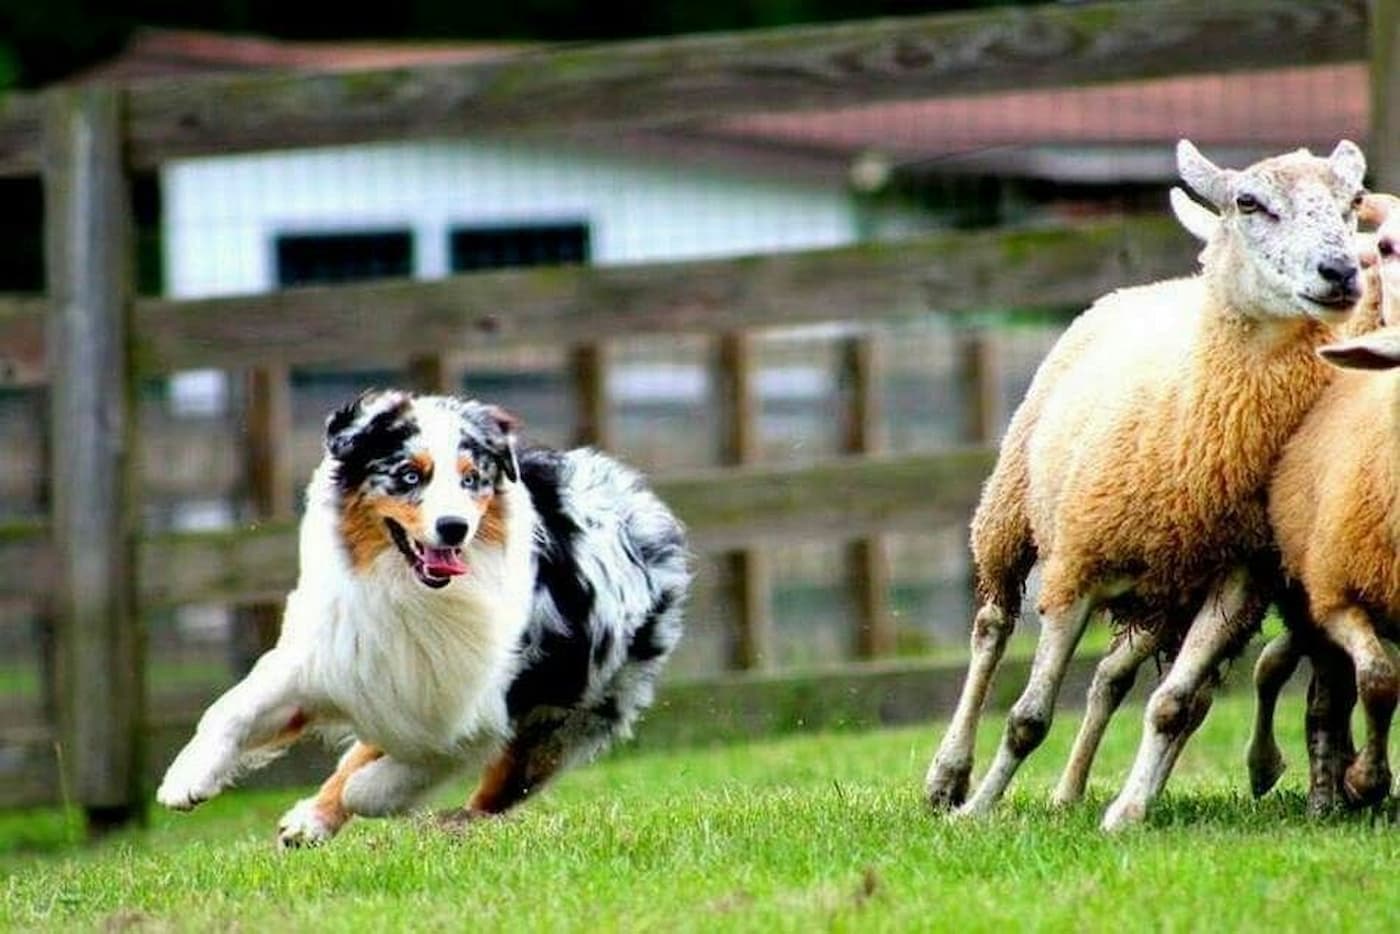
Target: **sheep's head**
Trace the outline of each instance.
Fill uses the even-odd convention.
[[[1356,145],[1344,139],[1325,160],[1303,150],[1266,159],[1242,170],[1223,169],[1210,162],[1188,141],[1182,139],[1176,152],[1181,179],[1220,216],[1203,257],[1209,273],[1215,276],[1223,298],[1238,312],[1261,318],[1311,318],[1336,321],[1351,312],[1361,295],[1360,271],[1353,239],[1363,194],[1364,156]]]
[[[1375,226],[1374,234],[1364,235],[1360,258],[1364,273],[1368,303],[1376,305],[1371,314],[1377,324],[1388,326],[1400,325],[1400,199],[1391,194],[1367,194],[1359,212],[1361,223]]]

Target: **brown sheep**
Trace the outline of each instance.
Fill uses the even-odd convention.
[[[984,813],[998,801],[1022,761],[1045,736],[1066,666],[1090,617],[1102,611],[1184,635],[1179,659],[1149,703],[1142,748],[1123,794],[1104,818],[1108,829],[1139,819],[1162,786],[1191,726],[1197,693],[1222,656],[1250,635],[1262,610],[1251,565],[1270,542],[1262,495],[1279,451],[1329,377],[1314,348],[1332,337],[1329,324],[1345,317],[1360,296],[1359,274],[1351,245],[1365,161],[1358,148],[1344,140],[1326,160],[1301,150],[1234,171],[1219,169],[1183,140],[1177,159],[1183,180],[1222,214],[1219,231],[1206,248],[1202,275],[1113,292],[1081,315],[1047,356],[1013,421],[971,527],[981,606],[973,625],[970,672],[952,722],[928,773],[927,794],[936,809],[963,803],[972,767],[972,742],[985,698],[1019,606],[1024,577],[1037,558],[1041,562],[1041,634],[1028,685],[1012,710],[996,760],[960,813]]]

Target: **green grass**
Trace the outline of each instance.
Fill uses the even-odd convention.
[[[1280,792],[1257,804],[1244,796],[1241,754],[1250,706],[1244,697],[1223,700],[1187,752],[1149,828],[1109,838],[1096,831],[1097,818],[1131,758],[1141,712],[1126,711],[1109,735],[1090,803],[1058,814],[1044,804],[1074,728],[1074,716],[1063,716],[1043,749],[1031,759],[1001,813],[981,822],[963,823],[932,817],[920,803],[921,778],[938,731],[930,727],[798,737],[717,748],[615,757],[574,773],[515,817],[450,838],[421,821],[362,821],[325,849],[277,854],[270,830],[294,793],[230,793],[190,816],[156,814],[150,830],[82,849],[66,849],[64,816],[49,810],[0,818],[0,926],[106,928],[142,923],[156,929],[293,929],[692,930],[937,929],[1393,930],[1400,913],[1400,834],[1391,822],[1368,814],[1321,824],[1303,816],[1298,697],[1284,703],[1282,733],[1294,764]],[[991,716],[979,750],[985,763],[1000,719]]]

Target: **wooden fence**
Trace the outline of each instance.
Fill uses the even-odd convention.
[[[1163,0],[1156,2],[1042,7],[531,52],[500,62],[322,75],[243,75],[128,88],[82,87],[8,98],[0,107],[0,175],[41,174],[46,198],[47,295],[0,297],[0,385],[49,384],[52,496],[48,522],[0,527],[0,566],[25,571],[0,576],[0,596],[46,596],[57,621],[59,726],[70,791],[95,828],[127,820],[142,811],[142,609],[199,600],[266,605],[290,587],[294,565],[288,367],[305,364],[407,363],[421,388],[439,388],[451,378],[442,347],[569,347],[581,440],[607,444],[611,432],[605,386],[609,339],[651,333],[702,333],[714,336],[727,466],[659,483],[703,551],[729,553],[738,610],[732,662],[757,668],[769,653],[767,540],[845,537],[860,611],[852,640],[861,656],[878,657],[892,647],[881,533],[966,517],[991,459],[977,386],[988,380],[975,341],[966,350],[970,447],[896,458],[881,453],[880,346],[869,334],[850,337],[843,359],[854,389],[843,458],[803,469],[755,465],[754,330],[842,319],[865,307],[890,316],[1083,303],[1113,287],[1190,269],[1195,247],[1162,216],[1062,229],[935,234],[902,242],[683,264],[491,272],[428,282],[381,282],[188,301],[137,297],[132,280],[130,173],[181,156],[495,132],[521,134],[588,132],[617,126],[678,128],[708,118],[948,95],[1367,58],[1368,13],[1362,0]],[[133,388],[141,378],[198,366],[248,373],[252,494],[263,522],[230,532],[142,535],[133,516],[142,437],[134,418]],[[1369,149],[1381,184],[1400,183],[1400,156],[1390,83],[1396,4],[1386,0],[1375,20],[1377,138]],[[265,630],[276,618],[264,608],[252,622]]]

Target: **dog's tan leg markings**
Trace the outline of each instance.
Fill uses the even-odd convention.
[[[342,757],[336,769],[321,786],[316,794],[299,802],[281,818],[278,829],[278,842],[281,847],[294,847],[320,844],[328,840],[341,830],[351,816],[343,801],[345,786],[353,774],[385,754],[377,747],[357,741]]]
[[[157,792],[157,801],[168,807],[185,811],[216,795],[232,781],[243,764],[293,742],[309,722],[297,693],[292,667],[276,648],[264,655],[244,679],[224,694],[202,716],[194,736],[169,767]]]
[[[452,829],[486,818],[502,814],[519,804],[545,785],[559,769],[557,758],[537,748],[512,742],[488,763],[476,788],[465,807],[441,812],[438,816],[439,824]]]

